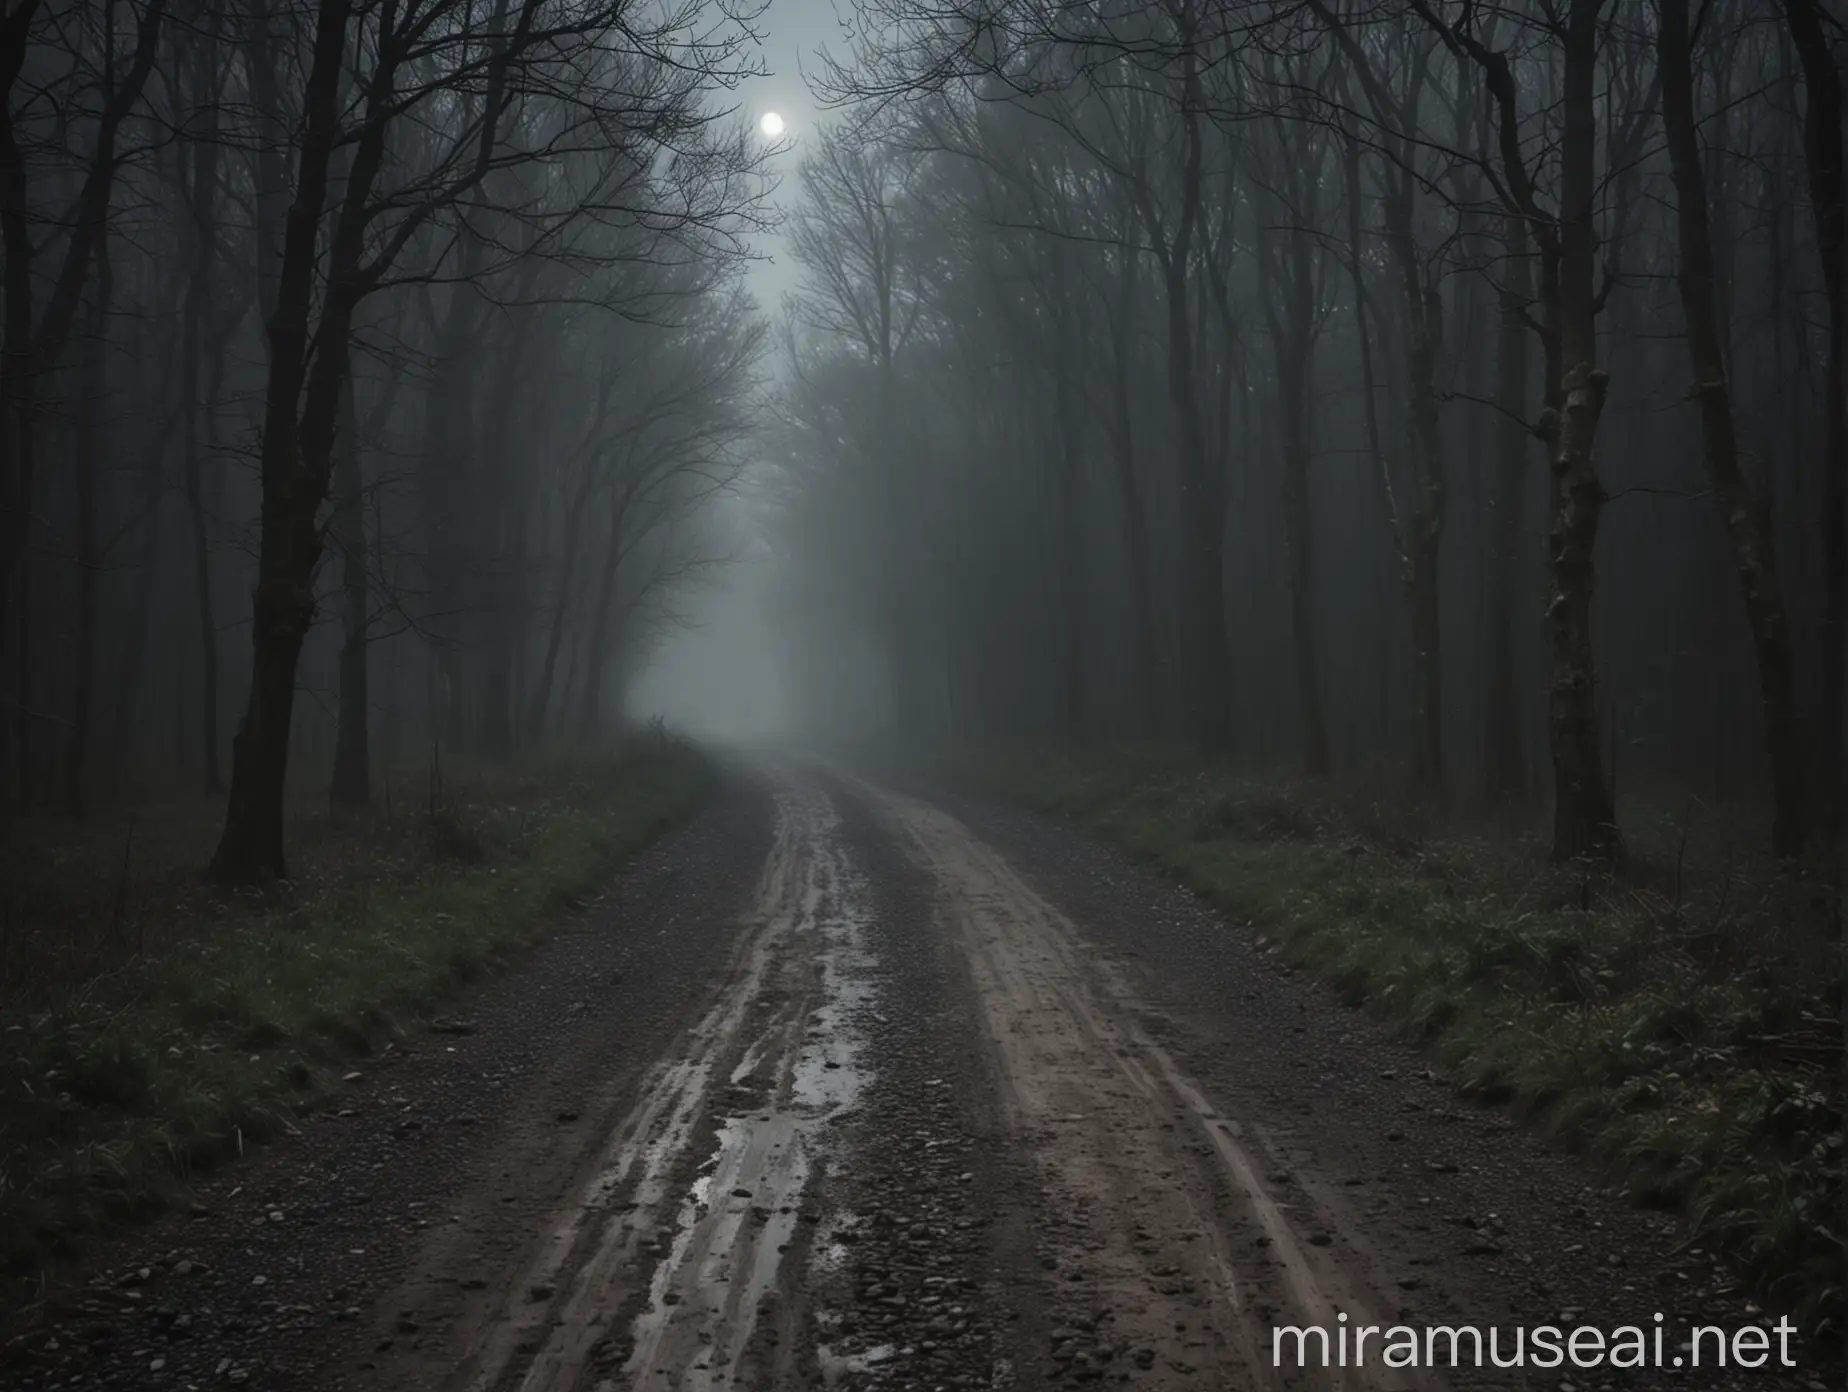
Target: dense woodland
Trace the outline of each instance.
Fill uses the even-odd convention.
[[[180,789],[227,795],[221,878],[282,875],[285,796],[366,804],[382,770],[594,742],[619,718],[625,687],[676,614],[675,597],[737,550],[707,504],[767,459],[795,704],[821,730],[987,743],[1177,743],[1249,768],[1377,781],[1460,809],[1551,806],[1557,855],[1619,855],[1618,792],[1761,804],[1765,843],[1794,854],[1839,826],[1843,741],[1845,380],[1844,25],[1822,0],[1165,0],[1152,4],[861,0],[851,48],[822,69],[838,118],[808,136],[788,242],[804,277],[783,318],[782,384],[767,427],[758,409],[769,333],[740,280],[768,218],[771,156],[726,99],[751,69],[753,13],[706,0],[22,0],[0,22],[0,770],[18,813],[79,815],[100,800]]]
[[[228,818],[213,870],[230,880],[282,875],[284,793],[362,805],[375,795],[376,771],[595,740],[618,716],[624,683],[674,614],[674,594],[733,549],[702,505],[738,476],[765,332],[738,275],[764,214],[766,148],[744,131],[728,92],[752,70],[748,17],[696,0],[650,7],[606,0],[18,0],[0,22],[0,293],[0,766],[11,805],[24,814],[79,814],[102,798],[225,791]]]
[[[1051,0],[864,0],[857,46],[825,74],[841,118],[809,148],[792,236],[806,280],[790,311],[791,370],[776,447],[798,702],[828,728],[988,743],[1188,742],[1210,757],[1273,772],[1370,780],[1464,809],[1549,806],[1557,857],[1621,855],[1617,793],[1758,805],[1761,842],[1787,854],[1824,840],[1838,813],[1842,772],[1845,429],[1842,75],[1848,34],[1824,0],[1166,0],[1068,5]]]

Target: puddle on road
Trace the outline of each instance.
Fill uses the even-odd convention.
[[[844,1378],[888,1364],[897,1356],[898,1348],[889,1342],[848,1354],[835,1353],[825,1344],[818,1347],[817,1356],[825,1387],[837,1386]]]
[[[818,1163],[825,1126],[855,1106],[870,1080],[858,1018],[872,1010],[871,959],[863,944],[869,887],[851,865],[837,835],[838,819],[824,796],[812,793],[785,797],[778,812],[797,828],[806,856],[800,874],[770,877],[777,902],[764,903],[779,952],[817,965],[819,980],[813,993],[798,992],[750,1046],[728,1077],[733,1088],[763,1089],[764,1099],[722,1115],[712,1150],[678,1205],[670,1246],[653,1273],[647,1308],[634,1321],[632,1350],[619,1380],[605,1380],[599,1388],[656,1386],[694,1391],[735,1385],[760,1310],[778,1282],[783,1253],[795,1236],[805,1190]]]

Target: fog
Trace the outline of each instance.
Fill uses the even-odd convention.
[[[227,3],[184,18],[156,3],[26,5],[7,33],[20,181],[6,216],[4,764],[13,806],[66,811],[176,788],[228,794],[221,874],[277,873],[288,796],[365,805],[380,774],[437,757],[511,761],[605,744],[647,716],[711,737],[1090,752],[1133,744],[1458,810],[1549,817],[1558,855],[1619,855],[1622,796],[1737,804],[1786,852],[1836,823],[1843,763],[1843,279],[1840,30],[1818,5],[1573,0],[1557,23],[1535,3],[961,5],[959,0],[777,0],[762,11],[539,3],[515,31],[469,0],[415,6],[430,46],[408,62],[390,8]]]
[[[708,585],[677,600],[676,625],[638,676],[627,697],[627,711],[637,721],[654,719],[718,744],[764,744],[788,740],[799,723],[787,704],[783,648],[773,624],[777,614],[769,600],[777,572],[776,560],[757,540],[765,523],[746,500],[730,503],[727,522],[744,541],[739,556]]]

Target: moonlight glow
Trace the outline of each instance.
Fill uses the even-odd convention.
[[[785,129],[785,123],[782,117],[777,112],[766,112],[760,119],[760,129],[765,136],[773,139],[782,135]]]

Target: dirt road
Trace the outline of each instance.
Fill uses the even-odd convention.
[[[1413,1057],[1265,956],[1250,934],[1065,830],[1017,813],[919,798],[793,759],[739,768],[719,805],[666,844],[461,1022],[355,1078],[350,1106],[220,1177],[199,1210],[123,1240],[52,1300],[50,1321],[5,1369],[9,1385],[587,1392],[591,1389],[1030,1388],[1097,1382],[1155,1389],[1690,1386],[1677,1369],[1387,1369],[1378,1336],[1360,1368],[1275,1366],[1276,1327],[1491,1326],[1664,1324],[1669,1357],[1688,1325],[1758,1319],[1711,1260],[1676,1248],[1670,1222],[1631,1210],[1505,1117],[1460,1101]],[[1798,1368],[1699,1374],[1701,1388],[1826,1386],[1798,1349]]]

